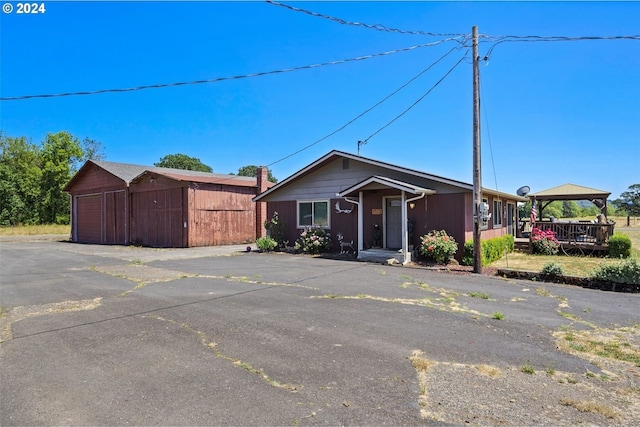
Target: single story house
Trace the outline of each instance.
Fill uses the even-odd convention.
[[[250,243],[263,233],[261,225],[266,217],[266,205],[251,201],[256,195],[267,190],[273,184],[267,181],[267,169],[258,169],[258,177],[247,177],[101,161],[89,159],[63,189],[71,195],[71,241],[82,243],[136,245],[159,247],[188,247]]]
[[[466,183],[339,151],[332,151],[255,197],[254,202],[267,202],[267,217],[271,218],[276,211],[285,226],[285,238],[292,246],[306,227],[316,226],[325,228],[330,231],[335,249],[339,247],[337,237],[339,233],[347,243],[352,241],[360,259],[374,259],[376,253],[393,251],[393,257],[402,263],[410,262],[412,251],[419,246],[421,236],[432,230],[444,230],[460,244],[456,258],[461,259],[464,242],[473,238],[474,215],[473,185]],[[488,204],[490,216],[481,225],[483,240],[507,234],[515,234],[518,222],[517,202],[526,202],[526,198],[483,188],[483,201]]]

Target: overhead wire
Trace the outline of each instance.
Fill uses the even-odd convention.
[[[350,120],[340,127],[312,143],[286,156],[267,165],[269,167],[281,162],[310,148],[325,140],[343,130],[350,125],[383,103],[406,87],[444,59],[450,54],[456,50],[462,49],[459,47],[454,47],[422,71],[395,90],[367,109]]]
[[[574,37],[564,36],[517,36],[513,35],[501,36],[488,36],[484,35],[483,37],[482,43],[493,42],[486,54],[485,57],[490,57],[496,47],[503,43],[520,43],[549,42],[567,42],[590,41],[605,40],[609,41],[614,40],[629,40],[640,41],[640,35],[599,36],[578,36]]]
[[[460,63],[464,62],[466,55],[465,51],[465,55],[457,61],[455,65],[451,68],[427,91],[419,98],[407,108],[399,114],[386,124],[377,130],[362,141],[360,145],[364,145],[374,136],[389,126],[409,111],[419,103],[427,96],[443,81],[449,76]]]
[[[38,98],[46,98],[93,95],[108,93],[117,93],[139,91],[149,89],[194,85],[258,77],[316,68],[327,66],[359,61],[410,51],[422,48],[436,46],[451,40],[444,39],[437,41],[366,55],[350,58],[318,63],[310,65],[299,66],[276,70],[253,73],[249,74],[190,81],[137,86],[138,87],[123,88],[103,89],[91,91],[84,91],[50,94],[26,95],[10,97],[0,97],[0,101],[14,101]]]
[[[354,21],[349,21],[339,18],[319,13],[271,0],[266,0],[266,2],[272,5],[289,9],[290,10],[307,14],[312,16],[321,18],[336,22],[343,25],[357,26],[375,30],[378,31],[417,35],[443,37],[451,37],[464,38],[468,37],[468,34],[444,33],[436,33],[421,31],[417,31],[403,30],[395,28],[390,28],[380,24],[370,24]]]

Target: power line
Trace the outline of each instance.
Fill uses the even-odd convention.
[[[483,38],[488,40],[485,42],[494,42],[489,49],[486,55],[487,57],[491,55],[493,51],[499,44],[506,43],[516,43],[551,42],[566,42],[589,41],[596,41],[600,40],[604,41],[619,40],[631,40],[640,41],[640,35],[599,36],[579,36],[575,37],[563,36],[521,36],[509,35],[507,36],[483,36]]]
[[[385,97],[337,129],[308,145],[286,156],[267,165],[266,167],[269,167],[283,161],[312,147],[343,130],[350,125],[383,103],[406,87],[441,61],[454,51],[462,48],[456,46],[449,51],[415,76]]]
[[[13,101],[40,98],[46,98],[93,95],[108,93],[117,93],[139,91],[148,89],[152,89],[221,82],[222,81],[244,79],[284,73],[317,68],[325,66],[341,64],[358,61],[405,52],[425,47],[432,47],[451,40],[445,39],[429,43],[421,44],[403,48],[351,58],[319,63],[315,64],[288,68],[227,77],[219,77],[210,79],[149,85],[126,88],[103,89],[99,90],[62,93],[54,94],[25,95],[13,97],[1,97],[0,101]]]
[[[393,28],[389,28],[381,24],[367,24],[359,22],[343,20],[343,19],[326,15],[300,8],[281,3],[271,0],[266,0],[267,3],[294,11],[304,13],[316,17],[318,17],[336,22],[343,25],[358,26],[379,31],[388,32],[393,32],[403,34],[421,35],[425,36],[448,37],[467,38],[469,34],[460,34],[450,33],[446,34],[421,31],[412,31]]]
[[[443,77],[439,80],[426,92],[412,104],[406,109],[386,124],[373,133],[360,143],[360,145],[366,144],[371,138],[389,126],[409,111],[419,103],[427,96],[455,69],[458,65],[464,61],[466,54],[466,52],[464,57],[460,58],[457,62],[451,69],[447,71]]]

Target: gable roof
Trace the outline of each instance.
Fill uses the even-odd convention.
[[[466,191],[473,191],[473,184],[455,180],[392,164],[336,150],[332,151],[275,185],[268,190],[255,197],[253,200],[258,201],[286,186],[292,182],[322,167],[338,158],[345,158],[390,170],[437,182],[454,186]],[[507,197],[519,201],[527,201],[527,198],[483,188],[483,192],[502,197]],[[389,178],[380,177],[388,180]],[[434,193],[425,193],[429,195]],[[423,189],[429,191],[433,190]]]
[[[168,171],[162,170],[157,170],[163,168],[153,168],[155,169],[146,170],[131,180],[130,183],[134,183],[140,181],[145,177],[154,174],[166,177],[173,180],[183,182],[190,182],[214,184],[220,184],[236,186],[255,187],[257,182],[255,177],[248,177],[242,176],[206,173],[205,175],[196,175],[185,173],[183,172],[192,172],[185,170],[173,170]]]
[[[361,190],[386,188],[390,187],[393,188],[414,194],[435,194],[436,190],[427,189],[405,182],[381,176],[373,176],[350,187],[336,194],[339,197],[344,197]]]
[[[226,174],[218,174],[206,172],[188,170],[131,164],[90,159],[83,165],[62,190],[69,191],[73,186],[82,176],[91,165],[95,165],[123,181],[127,187],[137,179],[147,173],[154,173],[168,177],[175,180],[202,183],[209,183],[245,186],[257,186],[257,181],[255,177],[248,177]]]
[[[602,198],[607,199],[611,193],[605,191],[568,183],[562,185],[538,192],[529,194],[529,197],[544,200],[586,200]]]

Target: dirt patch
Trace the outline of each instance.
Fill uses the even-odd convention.
[[[422,417],[440,422],[464,425],[612,425],[638,425],[640,421],[640,368],[629,365],[617,366],[627,372],[626,380],[600,377],[589,373],[577,374],[556,371],[552,369],[540,370],[530,367],[514,367],[502,368],[485,365],[473,365],[431,361],[421,352],[414,352],[410,359],[417,372],[421,393],[419,401]]]

